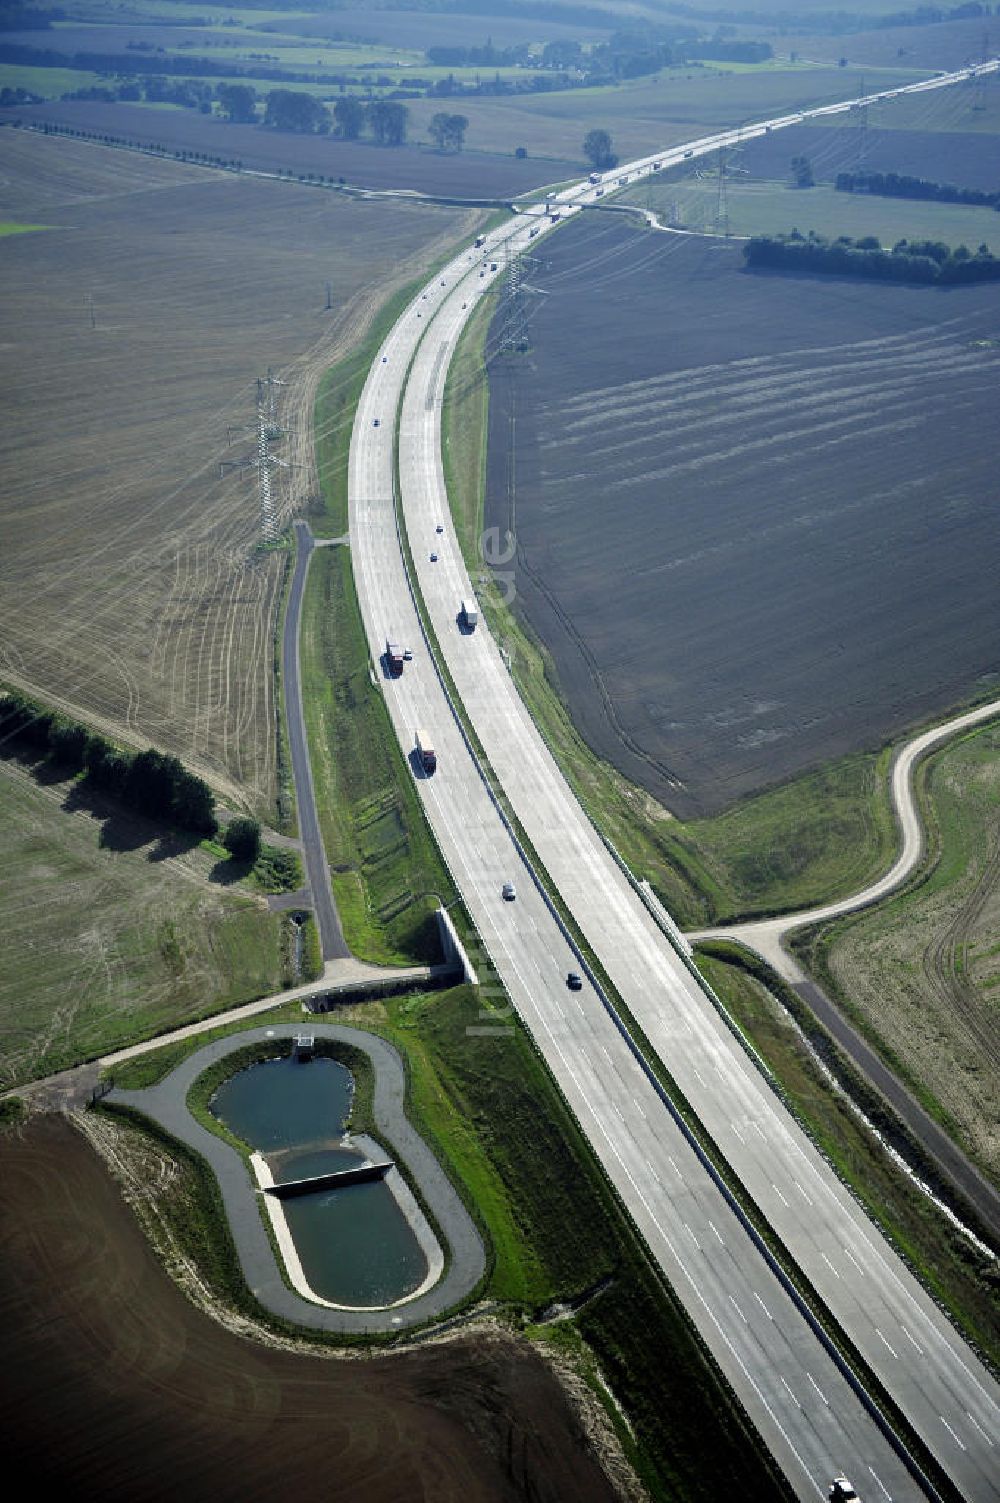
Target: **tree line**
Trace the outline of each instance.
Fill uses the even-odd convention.
[[[213,836],[218,830],[212,791],[204,781],[186,769],[178,758],[149,749],[138,753],[124,750],[85,726],[43,706],[18,691],[8,691],[0,701],[0,746],[11,740],[71,774],[84,774],[85,783],[145,816],[203,836]]]
[[[275,129],[307,134],[328,134],[332,131],[343,140],[358,140],[366,130],[378,145],[401,146],[406,140],[409,112],[405,106],[395,101],[377,100],[366,103],[354,96],[346,96],[335,103],[332,112],[312,95],[297,91],[277,89],[269,92],[265,100],[264,125]]]
[[[1000,211],[1000,193],[959,187],[892,172],[846,171],[838,174],[835,183],[836,190],[843,192],[867,193],[872,195],[990,207]]]
[[[1000,258],[994,256],[983,243],[974,255],[964,244],[953,249],[942,242],[899,240],[889,252],[871,235],[855,240],[843,235],[832,241],[813,232],[806,237],[793,230],[789,236],[755,236],[744,245],[743,252],[748,267],[828,274],[922,284],[954,285],[1000,280]]]

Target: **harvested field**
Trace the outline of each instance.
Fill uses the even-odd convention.
[[[293,432],[276,450],[299,467],[275,471],[272,485],[279,515],[301,508],[315,489],[311,436],[312,401],[320,373],[359,337],[381,299],[477,221],[471,213],[435,207],[351,201],[299,187],[231,176],[27,132],[0,134],[0,218],[45,223],[47,232],[0,240],[0,290],[7,312],[0,362],[6,393],[2,455],[3,603],[0,609],[0,675],[122,739],[175,751],[232,802],[269,812],[275,788],[274,619],[286,555],[261,551],[256,475],[251,461],[220,476],[220,464],[255,453],[256,379],[271,365],[280,376],[279,417]]]
[[[308,37],[344,37],[388,46],[421,49],[436,46],[482,47],[490,38],[495,47],[502,48],[518,44],[563,39],[586,41],[605,38],[612,27],[610,15],[605,25],[580,25],[514,13],[481,15],[450,12],[436,13],[419,10],[370,9],[345,7],[331,12],[319,12],[305,17],[292,15],[262,23],[261,31]]]
[[[263,899],[227,887],[227,867],[192,841],[92,798],[85,800],[72,780],[55,779],[47,766],[36,770],[8,755],[0,759],[0,907],[5,919],[0,999],[0,1089],[63,1069],[144,1036],[279,989],[285,983],[281,918],[268,912]]]
[[[17,118],[31,124],[49,123],[99,134],[107,133],[140,144],[175,151],[197,152],[242,162],[244,168],[271,173],[313,174],[372,190],[401,190],[468,199],[513,197],[546,183],[552,176],[551,164],[513,158],[514,141],[499,156],[484,154],[496,149],[470,127],[467,149],[458,154],[445,154],[417,144],[385,149],[369,142],[355,142],[269,130],[251,125],[238,125],[185,110],[154,110],[140,105],[61,101],[18,108]],[[414,115],[412,137],[421,123]],[[436,100],[427,117],[441,106]]]
[[[843,233],[855,238],[873,235],[888,248],[901,239],[942,241],[953,247],[963,243],[974,250],[983,242],[1000,251],[1000,215],[988,207],[838,192],[831,186],[818,183],[806,192],[795,189],[788,181],[751,181],[741,178],[728,185],[727,210],[729,234],[739,237],[790,232],[793,228],[806,235],[811,231],[834,239]],[[660,216],[661,222],[714,234],[718,220],[718,184],[710,179],[689,178],[679,182],[659,184],[644,199]]]
[[[882,741],[968,697],[998,667],[1000,636],[994,596],[1000,544],[993,517],[996,457],[992,392],[1000,362],[1000,305],[992,288],[949,291],[744,273],[738,248],[632,229],[609,214],[561,230],[531,274],[531,355],[493,367],[486,522],[516,531],[518,606],[549,648],[575,720],[592,747],[680,814],[711,812],[821,761]]]
[[[0,1137],[0,1163],[8,1207],[0,1246],[6,1359],[0,1384],[9,1465],[27,1469],[41,1490],[91,1503],[157,1503],[182,1496],[193,1503],[294,1497],[304,1503],[337,1497],[339,1503],[395,1503],[402,1498],[433,1498],[436,1503],[510,1503],[519,1498],[609,1503],[614,1496],[553,1373],[526,1343],[503,1336],[480,1336],[373,1360],[342,1362],[261,1347],[222,1328],[192,1306],[163,1272],[122,1196],[85,1140],[63,1119],[35,1119],[22,1138]]]
[[[950,71],[982,59],[984,26],[982,16],[970,19],[925,25],[882,28],[850,34],[826,35],[784,35],[774,46],[798,52],[801,57],[826,62],[837,62],[844,56],[854,65],[904,68],[923,67]]]
[[[462,99],[462,111],[470,119],[467,142],[479,150],[508,152],[523,143],[532,156],[556,158],[573,165],[561,177],[586,169],[581,145],[587,130],[596,125],[611,131],[615,151],[623,161],[743,121],[762,119],[814,105],[839,101],[859,91],[860,75],[852,69],[777,66],[743,71],[717,71],[708,66],[704,69],[673,70],[611,88],[596,88],[502,98]],[[914,81],[925,75],[914,72],[905,75],[869,72],[866,76],[868,91]],[[426,99],[410,103],[413,130],[423,130],[439,104]]]
[[[932,117],[927,128],[893,129],[882,123],[869,125],[863,163],[864,170],[897,173],[984,191],[1000,191],[1000,165],[995,137],[972,130],[974,118],[967,110],[955,117],[955,129],[935,128]],[[800,154],[809,158],[817,181],[833,182],[840,171],[858,171],[860,131],[850,122],[837,127],[828,125],[794,126],[749,142],[739,155],[738,164],[754,180],[788,179],[792,157]],[[960,101],[960,90],[941,90],[938,98]],[[806,190],[799,195],[807,202],[809,194]]]

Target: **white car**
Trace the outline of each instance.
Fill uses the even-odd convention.
[[[858,1495],[849,1480],[843,1474],[839,1474],[833,1478],[829,1491],[830,1503],[860,1503]]]

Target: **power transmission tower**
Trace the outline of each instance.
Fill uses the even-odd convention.
[[[89,315],[90,329],[96,329],[96,316],[93,293],[88,293],[86,297],[86,305]]]
[[[332,308],[332,293],[331,284],[328,280],[325,284],[326,301],[325,302],[325,311],[330,311]]]
[[[523,266],[521,254],[510,256],[509,247],[505,245],[505,267],[501,308],[504,320],[497,353],[501,354],[523,347],[527,341],[525,310],[523,292]]]
[[[973,111],[983,111],[986,106],[986,75],[978,71],[974,76],[974,83],[972,107]],[[988,32],[984,30],[983,37],[982,57],[981,61],[985,64],[989,59],[989,39]]]
[[[861,80],[857,147],[855,157],[855,170],[860,171],[863,167],[867,158],[869,146],[869,108],[863,76]]]
[[[729,222],[727,185],[728,175],[726,156],[726,147],[719,149],[717,203],[715,221],[715,233],[725,238],[729,237]]]

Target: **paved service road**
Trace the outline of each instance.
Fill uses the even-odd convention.
[[[307,523],[299,521],[295,525],[297,548],[282,643],[282,665],[290,755],[295,786],[300,834],[314,913],[320,935],[323,959],[330,960],[350,957],[332,894],[330,875],[318,820],[303,710],[299,664],[302,596],[314,541]]]
[[[308,1032],[358,1047],[372,1058],[375,1079],[373,1110],[378,1131],[385,1134],[386,1146],[408,1167],[448,1245],[450,1260],[443,1277],[425,1294],[395,1309],[346,1311],[315,1305],[291,1290],[282,1279],[260,1212],[258,1192],[243,1158],[223,1140],[200,1125],[187,1110],[186,1096],[195,1078],[217,1060],[249,1044],[292,1039],[303,1030],[301,1025],[276,1025],[233,1034],[199,1049],[155,1086],[139,1091],[113,1090],[106,1100],[141,1111],[207,1159],[218,1181],[246,1283],[260,1303],[272,1313],[296,1324],[343,1333],[399,1330],[437,1318],[474,1290],[485,1272],[484,1250],[478,1231],[438,1161],[405,1114],[405,1074],[401,1058],[392,1046],[377,1036],[348,1027],[310,1022]]]
[[[1000,1242],[1000,1194],[926,1111],[858,1033],[829,996],[804,973],[795,958],[784,947],[785,938],[796,929],[868,908],[899,889],[915,871],[923,852],[923,832],[914,787],[914,769],[923,758],[954,735],[1000,716],[1000,701],[991,701],[922,733],[906,744],[893,761],[890,783],[891,800],[901,837],[901,852],[887,873],[862,891],[838,902],[769,919],[716,927],[686,934],[690,942],[706,939],[734,939],[759,953],[801,996],[841,1046],[892,1105],[904,1123],[956,1187],[967,1197]]]
[[[552,225],[539,205],[490,233],[484,254],[460,253],[406,309],[378,353],[359,403],[351,449],[349,487],[355,577],[374,664],[391,636],[415,647],[400,679],[383,679],[387,704],[439,841],[488,952],[595,1150],[665,1272],[794,1488],[805,1499],[824,1493],[834,1472],[844,1467],[865,1492],[899,1499],[921,1496],[914,1481],[693,1150],[589,979],[578,993],[566,989],[566,972],[582,967],[493,802],[464,743],[423,638],[400,553],[393,497],[393,429],[402,398],[398,454],[402,505],[419,587],[453,679],[490,762],[546,870],[627,1005],[757,1204],[941,1465],[969,1500],[1000,1499],[995,1451],[1000,1391],[813,1148],[724,1026],[690,969],[667,941],[587,821],[529,719],[487,630],[464,634],[456,621],[460,600],[472,593],[450,520],[440,455],[440,414],[445,378],[458,335],[508,245],[519,250]],[[620,168],[607,179],[629,178],[737,138],[731,131]],[[433,734],[438,771],[424,777],[412,752],[418,725]],[[594,196],[595,184],[553,195],[552,205],[564,218]],[[507,879],[518,888],[514,903],[499,896]]]
[[[738,938],[762,955],[781,974],[791,981],[804,981],[804,974],[782,945],[785,935],[804,926],[824,922],[872,906],[898,889],[913,873],[923,852],[923,831],[913,783],[914,769],[921,760],[942,743],[963,731],[996,718],[1000,713],[1000,699],[982,705],[920,734],[904,746],[893,762],[891,777],[891,801],[901,835],[901,850],[891,868],[879,879],[860,892],[844,899],[810,909],[769,919],[707,929],[687,936],[693,940],[716,937]]]

